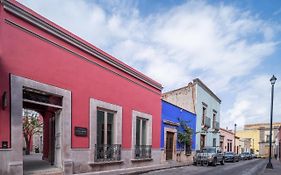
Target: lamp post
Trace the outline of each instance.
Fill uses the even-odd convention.
[[[269,148],[269,162],[267,164],[266,168],[271,169],[273,169],[273,166],[271,162],[271,156],[272,140],[272,126],[273,110],[273,103],[274,89],[274,85],[277,79],[274,75],[273,75],[271,79],[270,80],[272,86],[271,93],[271,104],[270,119],[270,136],[269,145],[270,143]]]

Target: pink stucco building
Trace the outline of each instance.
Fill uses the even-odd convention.
[[[35,110],[43,116],[44,124],[44,153],[43,158],[49,161],[51,165],[59,169],[65,174],[137,167],[160,163],[161,99],[162,85],[89,43],[34,12],[16,1],[0,0],[0,92],[1,96],[0,121],[0,175],[6,175],[23,174],[23,169],[22,114],[22,108]]]
[[[234,152],[238,153],[239,147],[238,139],[237,138],[239,137],[235,137],[234,133],[231,131],[226,129],[220,128],[219,133],[220,131],[220,146],[223,152]]]

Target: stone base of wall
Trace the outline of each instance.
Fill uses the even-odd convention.
[[[121,159],[120,161],[108,162],[99,162],[89,161],[91,156],[90,151],[82,150],[74,150],[72,151],[73,163],[73,172],[74,174],[79,173],[91,172],[106,171],[118,169],[131,168],[135,167],[148,166],[160,164],[160,156],[161,154],[160,149],[152,149],[152,158],[150,159],[146,159],[138,160],[134,159],[132,150],[125,150],[125,149],[121,151]]]
[[[196,153],[191,153],[191,155],[186,155],[185,152],[180,152],[178,151],[173,154],[173,158],[172,160],[176,162],[183,163],[191,164],[193,161],[193,155]],[[166,154],[164,150],[162,150],[161,153],[161,163],[165,163],[167,162],[166,158]]]

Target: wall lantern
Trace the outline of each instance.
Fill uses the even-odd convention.
[[[2,109],[5,110],[5,108],[6,108],[8,104],[7,93],[5,90],[2,95]]]

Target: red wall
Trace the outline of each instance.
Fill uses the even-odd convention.
[[[69,90],[72,92],[72,117],[72,133],[75,126],[86,127],[89,129],[89,112],[90,108],[89,103],[92,98],[119,105],[123,107],[123,127],[122,131],[123,139],[122,148],[131,148],[131,124],[132,110],[148,113],[153,116],[153,148],[160,148],[160,134],[161,92],[154,88],[105,63],[82,51],[75,47],[71,46],[56,38],[13,16],[5,11],[1,7],[0,12],[1,19],[0,28],[0,91],[1,95],[5,91],[9,92],[9,73]],[[118,75],[100,67],[48,42],[38,38],[20,29],[5,22],[4,18],[14,22],[73,51],[106,67],[124,77]],[[0,110],[0,141],[10,139],[10,104],[6,110]],[[87,148],[89,145],[89,137],[77,137],[72,134],[72,148]]]

